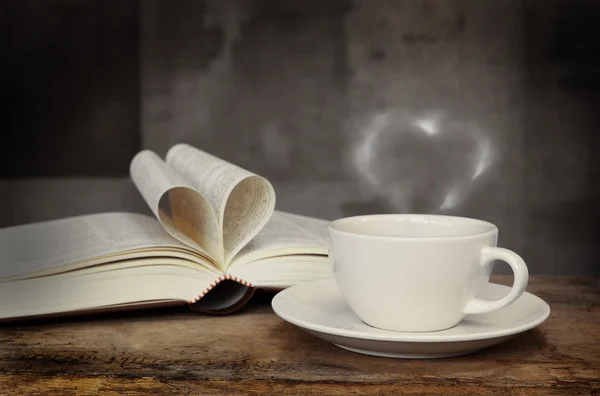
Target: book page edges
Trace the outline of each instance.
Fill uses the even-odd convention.
[[[0,318],[0,324],[19,322],[25,322],[41,320],[64,319],[92,316],[116,313],[157,309],[157,308],[182,307],[187,306],[191,311],[207,315],[225,315],[233,313],[237,311],[247,304],[254,294],[255,290],[254,286],[250,283],[231,275],[226,275],[218,278],[214,281],[196,297],[190,301],[180,300],[166,300],[146,301],[127,303],[83,309],[12,317]],[[241,293],[226,304],[204,304],[198,303],[212,292],[219,292],[214,288],[223,281],[231,281],[236,283]],[[227,299],[228,295],[222,295],[222,299]]]
[[[149,310],[161,308],[165,308],[182,307],[186,305],[186,302],[182,300],[169,300],[165,301],[151,301],[138,303],[124,304],[85,309],[70,311],[57,312],[42,314],[4,318],[0,319],[0,324],[18,322],[25,322],[43,320],[78,318],[81,317],[105,315],[130,311],[136,311]]]

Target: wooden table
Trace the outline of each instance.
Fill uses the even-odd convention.
[[[532,277],[528,289],[549,303],[553,312],[545,323],[502,344],[474,354],[461,357],[435,360],[403,360],[365,356],[346,351],[324,342],[281,320],[271,312],[268,293],[258,294],[253,302],[241,312],[227,317],[197,316],[186,309],[104,315],[86,318],[0,325],[0,394],[28,395],[33,394],[142,394],[146,395],[195,394],[203,395],[276,393],[280,395],[419,394],[461,395],[470,393],[480,395],[600,395],[600,278]],[[496,282],[507,284],[508,278],[495,278]]]

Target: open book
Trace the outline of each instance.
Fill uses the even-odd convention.
[[[166,304],[188,304],[196,310],[208,312],[232,312],[244,304],[256,288],[284,288],[302,282],[322,279],[330,276],[327,254],[328,245],[326,221],[275,210],[275,192],[269,180],[186,144],[178,144],[169,150],[164,161],[153,152],[145,150],[135,155],[130,166],[131,178],[156,217],[133,213],[102,213],[3,228],[0,235],[0,320],[51,315],[62,315],[101,310],[129,309]]]

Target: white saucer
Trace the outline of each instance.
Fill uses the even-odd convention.
[[[300,284],[284,290],[277,294],[272,301],[272,308],[278,316],[312,334],[337,346],[354,352],[382,357],[405,358],[440,358],[468,354],[502,342],[517,334],[532,329],[546,320],[550,313],[550,308],[546,302],[534,295],[526,292],[513,304],[494,312],[475,315],[467,315],[463,321],[454,327],[443,331],[419,333],[395,332],[377,329],[364,324],[347,305],[333,279]],[[494,299],[504,296],[511,288],[501,285],[488,283],[483,291],[478,294],[479,298]]]

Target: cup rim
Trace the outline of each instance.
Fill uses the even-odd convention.
[[[485,220],[470,217],[450,215],[427,214],[413,213],[388,213],[386,214],[373,214],[357,215],[339,218],[329,222],[327,226],[329,232],[357,238],[397,241],[430,241],[461,240],[477,238],[492,235],[498,233],[498,227],[494,224]],[[366,233],[349,231],[336,228],[339,225],[364,218],[399,218],[420,218],[443,219],[474,223],[485,226],[490,229],[479,232],[467,233],[463,235],[453,235],[431,236],[422,237],[416,236],[397,236],[370,234]]]

